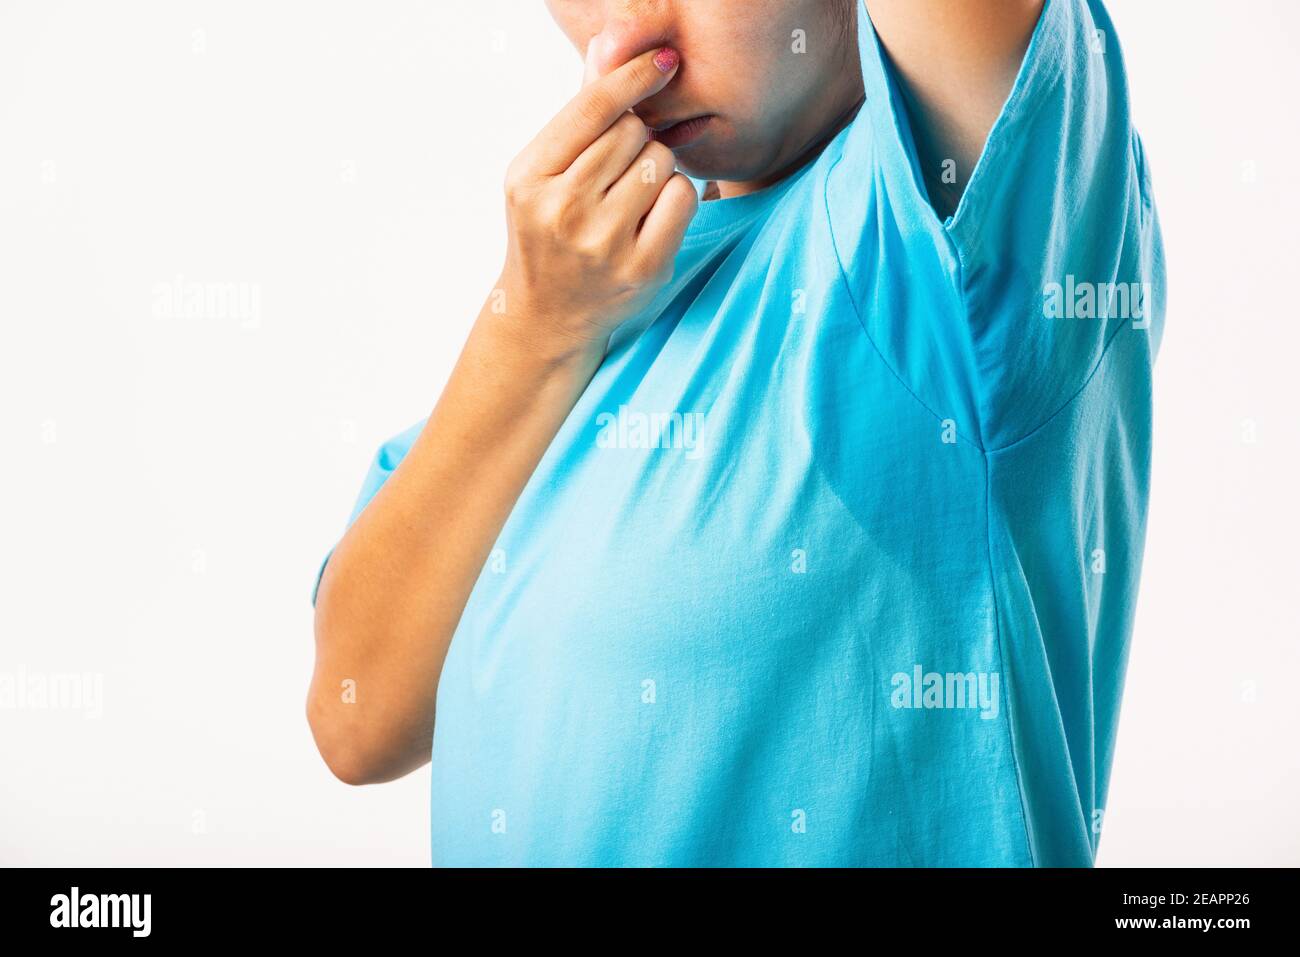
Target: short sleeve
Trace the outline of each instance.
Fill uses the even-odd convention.
[[[344,528],[345,533],[405,457],[421,432],[427,419],[423,419],[403,432],[391,438],[382,444],[371,461],[351,512]],[[311,595],[311,601],[314,608],[321,579],[333,551],[332,547],[319,567]]]
[[[828,208],[842,268],[866,330],[904,384],[938,416],[954,419],[964,435],[986,450],[1004,448],[1039,428],[1079,394],[1111,347],[1139,349],[1152,362],[1165,311],[1163,253],[1140,142],[1131,122],[1125,69],[1113,26],[1099,0],[1046,0],[1020,69],[954,214],[941,222],[930,205],[900,83],[864,6],[859,9],[859,48],[867,102],[845,138],[842,157],[828,179]]]

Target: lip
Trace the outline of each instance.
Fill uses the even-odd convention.
[[[707,130],[714,117],[711,113],[674,123],[668,124],[658,128],[652,128],[650,135],[651,139],[661,142],[671,149],[676,149],[687,145],[699,138]]]

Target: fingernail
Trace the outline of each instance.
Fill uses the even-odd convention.
[[[679,65],[679,55],[675,50],[669,47],[664,47],[657,52],[653,59],[655,66],[664,74],[670,73]]]

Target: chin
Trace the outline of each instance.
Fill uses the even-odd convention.
[[[773,158],[769,155],[770,149],[761,143],[743,142],[731,124],[719,117],[698,140],[673,149],[679,170],[697,179],[727,182],[748,182],[760,179]]]
[[[752,154],[743,157],[734,146],[724,146],[703,142],[674,150],[679,170],[697,179],[727,182],[755,182],[763,179],[770,172],[770,164],[753,162]]]

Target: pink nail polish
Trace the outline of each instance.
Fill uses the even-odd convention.
[[[679,55],[675,50],[669,47],[664,47],[657,52],[653,59],[655,66],[662,72],[666,74],[671,72],[679,65]]]

